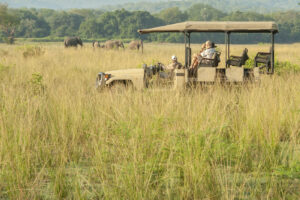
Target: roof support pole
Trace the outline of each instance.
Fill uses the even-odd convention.
[[[186,46],[187,48],[187,37],[186,32],[183,32],[184,36],[185,48],[185,68],[188,68],[187,55]]]
[[[227,45],[228,41],[226,40],[228,39],[227,36],[227,32],[225,32],[225,65],[227,69],[227,49],[228,51]]]
[[[141,49],[143,55],[143,44],[142,35],[140,33],[139,36],[141,44]]]
[[[190,43],[190,33],[186,32],[184,32],[184,36],[185,48],[185,67],[188,68],[190,66],[191,62],[191,58]]]
[[[188,68],[191,64],[191,51],[190,47],[191,43],[191,35],[190,37],[191,33],[187,33],[188,41],[188,66],[187,64]]]
[[[275,43],[274,45],[275,42],[274,37],[274,33],[272,30],[271,35],[271,41],[272,45],[271,50],[271,70],[270,68],[271,72],[269,73],[274,74],[274,68],[275,62],[274,55],[274,51]]]
[[[228,48],[227,52],[228,56],[227,54],[227,60],[231,59],[230,58],[230,42],[231,44],[230,36],[230,32],[227,32],[227,36],[228,40],[227,38],[228,44]]]
[[[191,33],[188,33],[188,46],[190,49],[191,40],[191,36],[190,38]]]
[[[227,62],[227,60],[231,59],[230,58],[230,32],[227,32],[226,30],[225,39],[226,44],[225,49],[225,54],[226,60],[225,58],[226,64],[226,68],[228,67]]]

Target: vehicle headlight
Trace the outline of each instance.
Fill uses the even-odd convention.
[[[105,81],[106,81],[111,78],[111,74],[104,74]]]

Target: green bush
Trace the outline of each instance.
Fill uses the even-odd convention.
[[[45,85],[43,83],[43,76],[41,74],[37,73],[36,74],[32,74],[32,77],[29,82],[31,88],[34,95],[36,95],[43,94],[45,89]]]
[[[275,61],[275,65],[274,67],[275,73],[280,74],[278,75],[285,73],[295,73],[300,72],[300,66],[296,64],[294,64],[288,61],[277,61],[279,60]],[[255,64],[254,63],[254,58],[250,58],[246,61],[245,68],[253,68]]]
[[[275,71],[277,74],[290,73],[295,73],[300,72],[300,66],[295,64],[290,63],[292,62],[286,61],[275,61]]]
[[[254,66],[254,58],[250,58],[246,61],[245,68],[253,68]]]
[[[13,37],[3,37],[2,40],[3,41],[8,44],[14,44],[15,42],[15,38]]]
[[[19,47],[19,50],[20,48],[23,52],[23,54],[24,58],[33,57],[40,56],[44,54],[45,52],[43,48],[38,46],[37,46],[25,45],[27,46]]]

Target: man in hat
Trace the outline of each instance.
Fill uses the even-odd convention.
[[[166,65],[166,69],[172,71],[172,72],[176,69],[181,69],[182,68],[182,64],[177,61],[177,59],[176,55],[174,55],[170,58],[172,59],[172,63],[167,66]]]
[[[160,73],[160,77],[163,78],[173,78],[174,76],[174,71],[175,69],[179,69],[183,68],[183,65],[179,62],[178,61],[176,55],[174,55],[171,57],[172,63],[164,67],[165,70],[167,70],[167,73]]]

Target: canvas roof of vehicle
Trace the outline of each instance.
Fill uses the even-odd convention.
[[[241,32],[252,33],[268,33],[272,32],[274,33],[278,33],[278,25],[274,22],[259,22],[255,21],[247,22],[242,22],[222,21],[224,22],[218,21],[214,22],[196,21],[189,21],[185,22],[179,23],[147,29],[142,29],[137,31],[141,34],[153,33],[158,32],[189,32],[187,33],[196,32],[238,32],[243,33]]]

